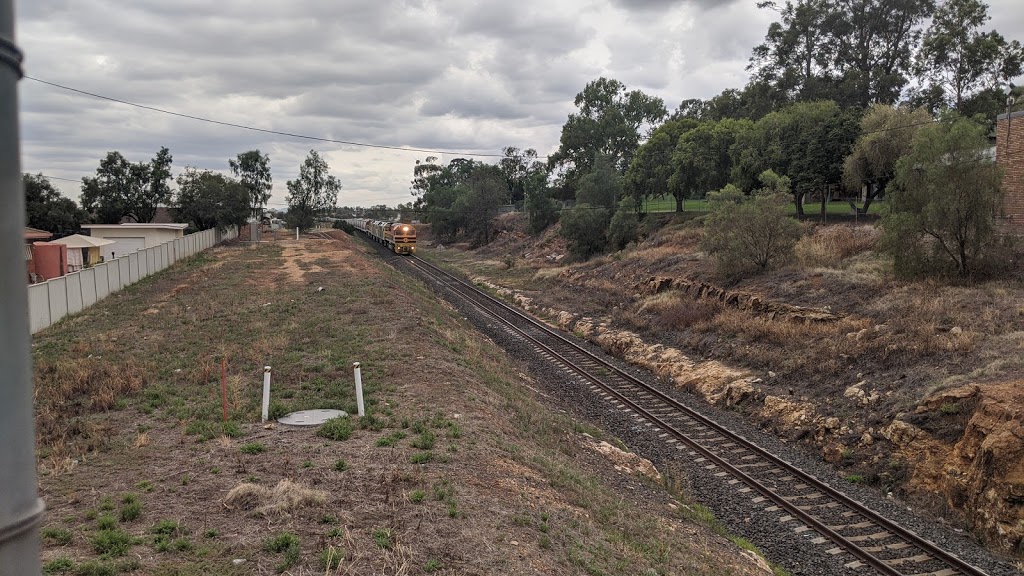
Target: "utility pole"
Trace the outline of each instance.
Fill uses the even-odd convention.
[[[0,406],[0,536],[0,576],[40,575],[39,528],[45,507],[36,492],[37,484],[35,461],[30,344],[23,234],[25,211],[19,150],[17,83],[22,76],[20,51],[14,43],[14,17],[13,0],[0,0],[0,192],[3,196],[4,209],[0,211],[0,301]]]

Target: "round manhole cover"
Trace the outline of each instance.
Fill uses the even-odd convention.
[[[277,420],[280,424],[296,426],[318,426],[333,418],[347,416],[346,412],[340,410],[326,409],[316,409],[312,410],[307,410],[290,413]]]

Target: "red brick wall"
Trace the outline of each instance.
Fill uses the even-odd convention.
[[[1006,219],[1005,224],[1007,231],[1016,234],[1024,234],[1024,112],[1014,112],[1009,119],[1004,113],[997,122],[996,130],[997,140],[997,162],[1003,171],[1003,186],[1005,194],[1004,209]]]

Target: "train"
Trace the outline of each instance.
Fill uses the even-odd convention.
[[[345,221],[364,233],[373,240],[386,246],[397,254],[414,255],[416,250],[416,229],[412,224],[359,219],[349,219]]]

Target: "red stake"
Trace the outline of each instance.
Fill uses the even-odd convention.
[[[228,419],[227,408],[226,379],[226,358],[222,358],[222,397],[223,419],[225,423]]]

